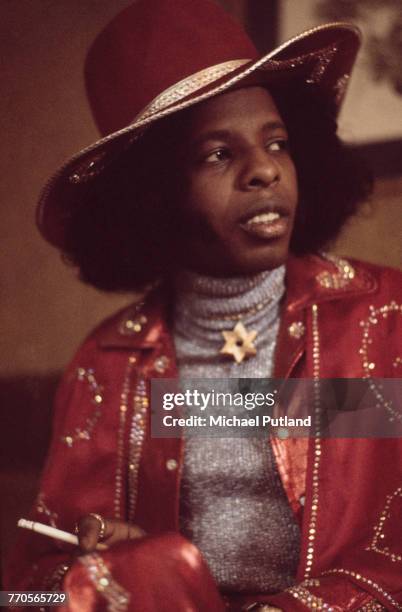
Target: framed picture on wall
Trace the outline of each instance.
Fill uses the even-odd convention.
[[[279,41],[285,40],[299,32],[325,22],[344,21],[355,23],[362,30],[363,42],[341,114],[339,124],[341,137],[353,146],[357,147],[367,157],[377,176],[402,175],[402,0],[302,0],[297,3],[291,0],[280,0],[278,4],[278,33]]]

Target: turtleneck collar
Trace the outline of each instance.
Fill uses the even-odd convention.
[[[269,377],[273,369],[273,358],[280,319],[280,302],[285,290],[284,278],[285,274],[285,266],[251,276],[226,278],[207,277],[183,270],[177,279],[173,333],[180,378],[208,378]],[[247,330],[258,332],[254,341],[257,354],[239,364],[221,353],[224,341],[222,331],[232,330],[240,320]]]
[[[255,323],[263,316],[266,322],[277,314],[279,303],[284,294],[285,288],[284,280],[285,274],[285,265],[274,270],[262,272],[254,275],[224,278],[211,277],[198,274],[192,271],[184,270],[178,275],[176,283],[176,321],[180,320],[184,324],[193,323],[199,328],[213,330],[230,329],[238,319],[246,323]]]

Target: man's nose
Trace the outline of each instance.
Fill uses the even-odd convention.
[[[257,147],[255,147],[245,155],[240,175],[240,187],[244,190],[256,190],[274,185],[280,180],[280,169],[277,162],[267,150]]]

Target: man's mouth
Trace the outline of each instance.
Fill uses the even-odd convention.
[[[247,221],[246,224],[248,225],[271,223],[275,221],[280,218],[280,214],[276,212],[266,212],[268,213],[257,214]]]
[[[254,214],[250,214],[240,222],[241,228],[249,235],[263,239],[279,238],[287,234],[289,227],[289,215],[280,210],[270,211],[265,210]]]

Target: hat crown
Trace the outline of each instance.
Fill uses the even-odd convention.
[[[95,120],[102,135],[113,133],[132,122],[135,116],[155,98],[174,84],[206,68],[234,60],[245,59],[255,59],[259,56],[257,50],[240,25],[212,0],[138,0],[116,16],[97,37],[88,52],[85,69],[87,92]]]

